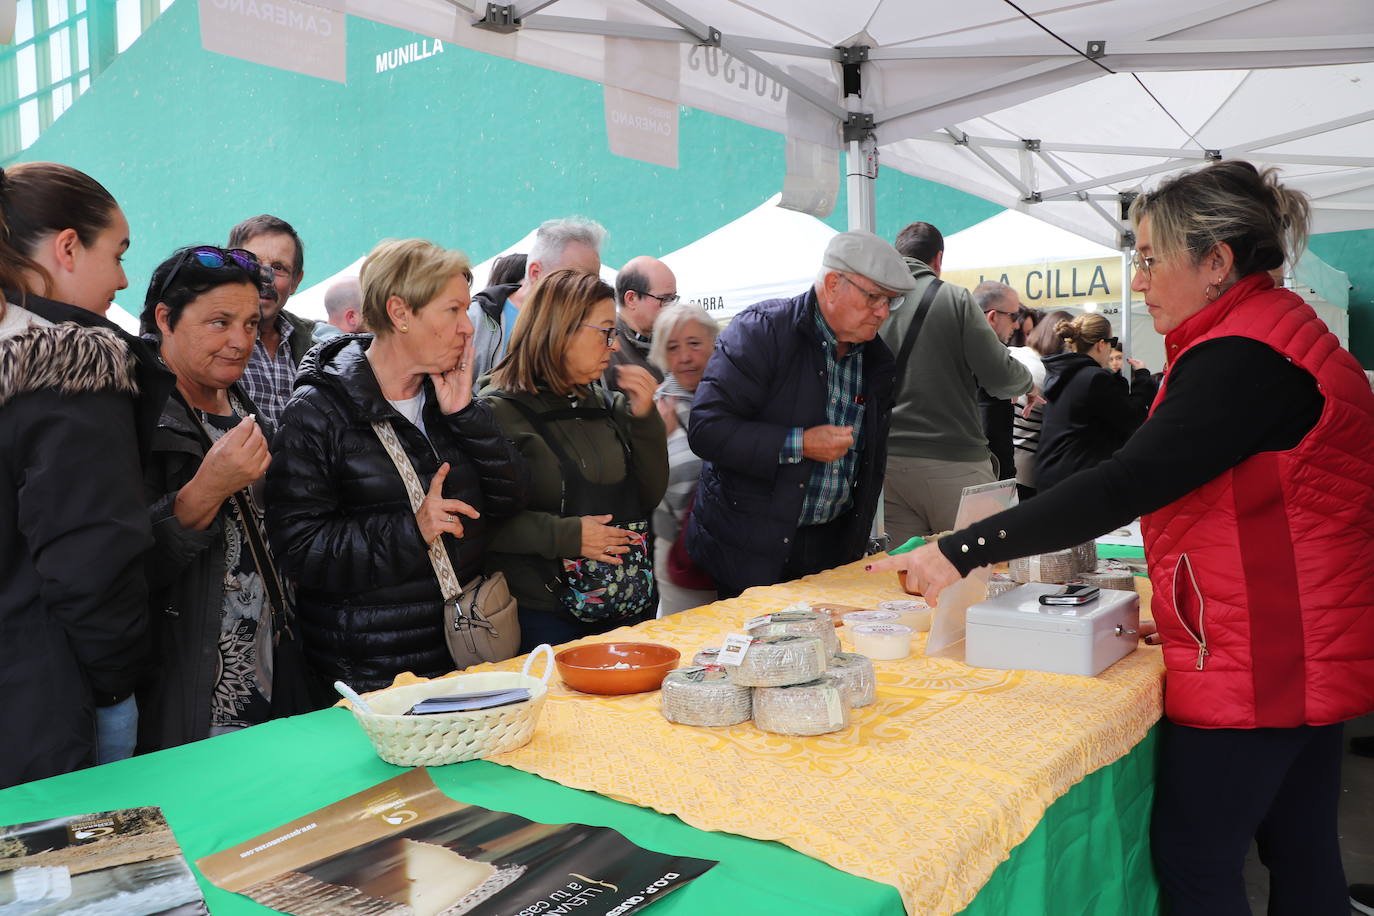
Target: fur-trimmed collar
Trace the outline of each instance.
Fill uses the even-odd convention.
[[[0,340],[0,408],[20,395],[46,390],[54,390],[63,395],[109,391],[123,392],[132,395],[137,393],[133,359],[125,343],[111,330],[60,324],[49,327],[35,326]]]

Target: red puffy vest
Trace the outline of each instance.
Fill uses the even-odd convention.
[[[1374,395],[1360,366],[1298,295],[1276,288],[1266,274],[1250,275],[1165,337],[1170,365],[1203,341],[1227,336],[1252,338],[1269,346],[1315,377],[1326,402],[1318,423],[1293,450],[1256,454],[1201,487],[1143,519],[1145,544],[1154,594],[1152,609],[1163,638],[1167,676],[1164,707],[1172,722],[1199,727],[1288,727],[1337,723],[1374,710]],[[1155,405],[1167,394],[1167,371]]]

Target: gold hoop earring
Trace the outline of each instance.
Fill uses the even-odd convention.
[[[408,325],[403,324],[399,327],[400,333],[408,333]]]
[[[1213,302],[1223,293],[1219,283],[1209,283],[1204,289],[1204,297],[1209,302]]]

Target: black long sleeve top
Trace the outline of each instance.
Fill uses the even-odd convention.
[[[1165,395],[1153,414],[1126,444],[1108,460],[1083,471],[1018,506],[939,540],[940,549],[963,576],[982,565],[1070,547],[1122,526],[1141,515],[1163,507],[1259,452],[1290,450],[1318,423],[1325,401],[1312,376],[1263,343],[1248,338],[1226,337],[1202,343],[1186,353],[1171,370]]]

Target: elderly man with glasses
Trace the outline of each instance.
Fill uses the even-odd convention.
[[[623,266],[617,276],[615,285],[617,310],[616,328],[620,346],[613,354],[603,380],[606,386],[613,390],[620,390],[619,366],[635,365],[645,369],[661,384],[665,375],[649,360],[654,322],[661,308],[678,302],[676,278],[671,269],[660,260],[647,255],[633,258]]]
[[[720,597],[732,597],[747,588],[790,580],[858,559],[864,554],[882,483],[892,403],[894,368],[892,352],[877,336],[882,324],[900,311],[913,280],[896,249],[871,233],[855,231],[835,235],[825,250],[814,286],[792,298],[763,301],[743,311],[722,333],[696,392],[688,433],[689,445],[704,462],[695,505],[685,536],[690,556],[715,579]]]
[[[1002,468],[995,467],[979,404],[979,388],[993,398],[1011,398],[1027,393],[1033,384],[1030,372],[1010,354],[1005,344],[1015,327],[1019,305],[1013,290],[1011,298],[991,297],[980,304],[968,290],[939,280],[945,243],[939,230],[929,223],[915,222],[904,228],[895,241],[913,278],[912,307],[896,314],[883,330],[882,338],[897,355],[896,405],[888,445],[884,507],[888,532],[893,543],[952,529],[963,488],[1016,475],[1010,461]]]

